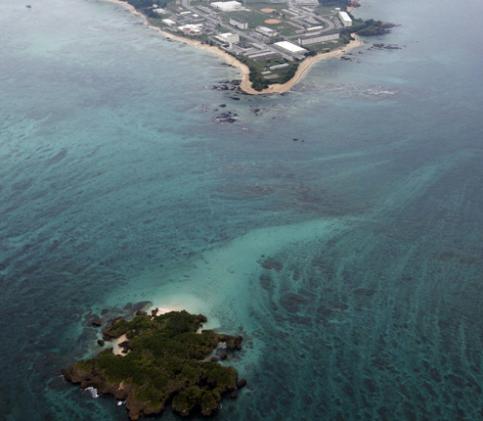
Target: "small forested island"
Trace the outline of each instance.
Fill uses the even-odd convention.
[[[175,413],[183,416],[201,414],[206,417],[212,415],[217,411],[224,396],[236,397],[237,391],[245,385],[246,381],[238,378],[238,373],[234,368],[222,365],[218,362],[232,353],[241,349],[242,337],[221,334],[211,330],[201,330],[202,326],[207,320],[204,315],[194,315],[184,311],[175,311],[158,315],[157,308],[149,314],[139,310],[132,319],[116,318],[102,331],[104,341],[117,341],[122,351],[115,354],[112,347],[102,351],[93,358],[77,362],[61,371],[66,380],[83,388],[94,387],[101,394],[108,394],[125,403],[130,420],[135,420],[144,415],[161,414],[169,405]]]
[[[357,35],[365,36],[380,35],[387,33],[393,25],[379,21],[357,19],[351,13],[352,9],[359,6],[357,0],[229,0],[222,1],[209,0],[116,0],[144,18],[146,23],[172,38],[206,48],[220,55],[230,64],[239,68],[242,73],[241,90],[248,94],[267,93],[282,93],[288,91],[308,70],[312,64],[321,59],[340,57],[351,49],[362,45]]]

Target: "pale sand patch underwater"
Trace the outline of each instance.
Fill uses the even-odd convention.
[[[351,34],[355,38],[347,44],[331,51],[327,53],[321,53],[311,57],[307,58],[300,63],[293,77],[288,81],[282,84],[273,84],[262,90],[258,91],[254,89],[249,77],[250,73],[249,67],[221,49],[217,47],[205,44],[199,41],[173,34],[150,24],[146,16],[140,12],[133,6],[126,2],[121,0],[108,0],[107,1],[120,5],[133,14],[140,17],[145,25],[155,30],[168,39],[177,41],[192,46],[196,47],[215,55],[231,66],[237,68],[241,74],[241,79],[240,88],[243,92],[251,95],[274,94],[279,94],[288,92],[307,75],[312,66],[321,61],[339,58],[350,51],[364,45],[364,42],[354,34]]]

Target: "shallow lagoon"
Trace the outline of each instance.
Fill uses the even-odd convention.
[[[32,10],[3,0],[0,21],[0,163],[0,326],[3,356],[0,407],[7,419],[123,419],[123,410],[108,400],[91,398],[58,378],[59,368],[92,350],[95,333],[84,327],[88,312],[148,299],[160,305],[184,306],[207,314],[213,326],[245,334],[247,345],[239,361],[234,362],[250,383],[238,401],[224,405],[219,419],[412,419],[481,419],[483,381],[481,355],[483,338],[482,247],[483,229],[482,90],[478,88],[482,70],[481,29],[466,25],[463,7],[438,1],[436,19],[432,3],[367,1],[358,13],[403,24],[382,42],[400,44],[404,49],[392,51],[364,50],[349,62],[320,63],[294,92],[280,97],[231,99],[229,94],[210,89],[216,81],[235,78],[236,72],[198,51],[162,40],[114,5],[98,1],[52,0],[32,3]],[[222,126],[214,121],[221,104],[239,115],[239,122]],[[471,2],[472,10],[482,10],[478,2]],[[270,257],[278,264],[265,264]]]

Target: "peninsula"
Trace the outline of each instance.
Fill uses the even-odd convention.
[[[205,416],[213,415],[218,409],[223,396],[235,398],[239,389],[246,385],[246,381],[238,378],[237,372],[234,368],[221,365],[219,361],[228,358],[232,353],[241,349],[242,337],[219,334],[211,330],[201,330],[202,326],[207,320],[204,315],[194,315],[184,311],[173,311],[160,315],[156,309],[149,313],[138,311],[133,319],[115,318],[103,331],[103,341],[112,343],[113,347],[108,347],[93,358],[77,362],[62,372],[66,380],[85,388],[95,388],[95,393],[112,395],[119,401],[119,405],[125,403],[130,420],[136,420],[145,415],[160,414],[170,405],[174,413],[184,416],[195,415],[199,413]]]
[[[111,0],[123,5],[132,12],[143,17],[146,24],[156,29],[168,38],[197,46],[216,54],[229,64],[239,69],[242,75],[240,89],[247,94],[287,93],[305,75],[313,64],[320,60],[341,57],[350,50],[363,45],[361,41],[356,34],[366,36],[386,34],[393,25],[379,21],[355,19],[351,14],[352,8],[359,5],[356,0],[296,0],[246,1],[229,0],[223,1],[201,0]]]

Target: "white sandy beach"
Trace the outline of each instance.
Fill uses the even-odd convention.
[[[113,340],[112,341],[112,350],[115,355],[125,356],[126,354],[123,349],[123,348],[119,345],[127,340],[127,336],[125,334]]]
[[[150,24],[146,16],[138,11],[131,5],[125,1],[117,0],[106,0],[119,5],[133,14],[140,17],[145,25],[155,30],[168,39],[184,43],[204,50],[219,57],[226,63],[240,70],[241,78],[240,89],[244,92],[251,95],[272,94],[281,94],[289,91],[307,75],[312,66],[320,61],[339,58],[348,52],[363,45],[363,41],[357,37],[348,44],[327,53],[322,53],[306,59],[302,61],[293,77],[288,81],[282,84],[271,84],[268,88],[258,91],[254,89],[249,78],[249,67],[231,55],[222,50],[217,47],[204,44],[199,41],[187,38],[170,33]]]

